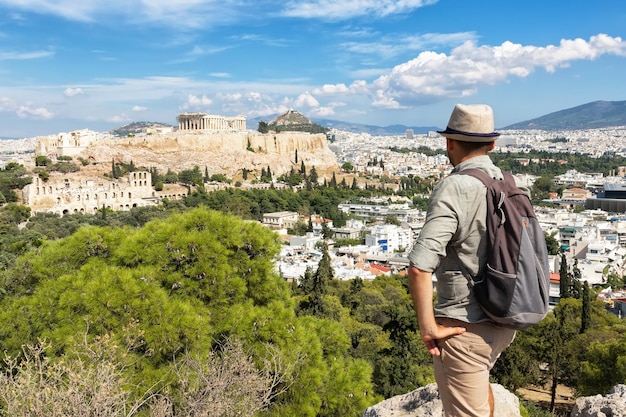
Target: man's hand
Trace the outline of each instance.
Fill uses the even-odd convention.
[[[462,327],[446,327],[438,324],[435,319],[433,309],[433,298],[432,272],[423,271],[411,265],[409,269],[408,279],[408,284],[410,293],[418,320],[421,337],[430,354],[438,357],[441,353],[437,344],[437,340],[445,338],[449,336],[460,334],[467,330]]]
[[[424,330],[420,329],[421,337],[427,349],[432,356],[440,356],[441,352],[437,343],[437,340],[446,338],[447,337],[464,333],[467,330],[463,327],[447,327],[437,324],[433,331]]]

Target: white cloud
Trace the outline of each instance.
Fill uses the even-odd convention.
[[[380,108],[393,109],[397,109],[401,108],[400,104],[390,95],[387,95],[385,91],[381,90],[376,90],[372,102],[372,106]]]
[[[192,48],[192,50],[188,52],[187,56],[200,56],[213,55],[231,48],[230,46],[201,46],[197,45]]]
[[[84,94],[84,91],[79,87],[75,88],[69,87],[64,90],[64,96],[69,97],[80,95]]]
[[[0,111],[11,111],[15,110],[16,106],[15,102],[11,99],[8,97],[0,97]]]
[[[475,41],[478,37],[475,32],[458,32],[449,34],[434,33],[430,33],[414,35],[394,34],[379,35],[375,36],[373,41],[368,42],[360,39],[355,41],[349,41],[339,44],[338,48],[352,55],[361,56],[365,59],[370,60],[372,64],[376,65],[380,64],[380,59],[390,60],[395,57],[437,48],[458,46],[470,40]],[[355,71],[368,71],[368,68],[361,68]],[[360,76],[368,78],[365,74]],[[375,71],[375,69],[369,69],[369,71]],[[368,61],[363,61],[363,63],[368,63]]]
[[[107,121],[113,123],[124,123],[131,122],[133,119],[127,116],[126,114],[122,113],[123,114],[115,115],[113,116],[108,118]]]
[[[243,95],[242,94],[237,92],[238,93],[218,93],[215,98],[226,102],[241,102],[243,97]]]
[[[49,57],[54,55],[54,52],[50,51],[40,50],[41,51],[19,52],[10,52],[8,51],[0,52],[0,61],[11,60],[24,60],[37,59]]]
[[[79,1],[71,0],[0,0],[0,5],[11,7],[17,12],[22,11],[53,15],[71,21],[103,23],[108,21],[119,23],[121,18],[130,24],[157,24],[180,28],[205,28],[210,25],[217,26],[226,24],[242,18],[246,9],[255,5],[242,5],[240,0],[179,0],[175,1],[167,0],[109,0],[105,2],[98,0],[83,0]]]
[[[380,17],[396,14],[408,13],[416,9],[436,3],[439,0],[371,0],[349,1],[323,0],[314,0],[304,1],[290,0],[286,4],[282,14],[289,17],[310,18],[322,18],[335,20],[339,20],[351,18],[358,16],[369,15]]]
[[[469,41],[452,50],[449,55],[428,51],[420,53],[416,58],[395,67],[387,74],[383,75],[367,86],[373,97],[372,104],[379,107],[393,108],[430,101],[436,98],[465,97],[476,93],[479,87],[505,82],[511,77],[526,77],[538,68],[543,68],[550,73],[564,67],[577,60],[592,60],[604,54],[626,55],[626,43],[619,37],[613,38],[602,34],[591,37],[589,42],[581,39],[569,40],[562,40],[558,46],[550,45],[545,47],[527,46],[506,42],[498,46],[477,46],[473,41]]]
[[[135,105],[132,109],[133,112],[143,112],[147,110],[147,107],[143,106]]]
[[[213,104],[213,101],[205,95],[199,97],[195,95],[189,94],[187,98],[187,102],[182,105],[182,109],[187,110],[204,110]]]
[[[261,93],[259,92],[251,92],[247,94],[247,100],[250,102],[258,103],[262,101],[263,99],[263,97]]]
[[[35,119],[48,120],[54,117],[54,113],[53,113],[45,108],[41,107],[35,108],[30,106],[26,106],[22,105],[17,109],[16,113],[20,119]]]
[[[277,114],[281,114],[286,112],[292,108],[283,104],[275,106],[271,105],[263,105],[256,108],[249,112],[248,111],[248,116],[253,118],[260,117],[273,116]]]
[[[311,110],[310,113],[312,116],[321,117],[326,117],[335,115],[335,110],[331,107],[319,107]]]
[[[314,90],[313,93],[317,95],[336,95],[345,94],[349,92],[348,87],[342,83],[337,84],[326,84],[321,87]]]
[[[294,105],[296,108],[300,108],[304,107],[313,108],[319,107],[320,104],[319,101],[308,92],[305,92],[298,96],[294,101]]]

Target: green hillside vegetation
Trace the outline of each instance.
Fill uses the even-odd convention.
[[[379,398],[374,393],[369,362],[350,355],[351,341],[346,329],[337,321],[296,314],[288,285],[273,271],[272,261],[278,252],[278,236],[260,225],[205,209],[196,209],[166,219],[152,221],[140,229],[85,226],[66,239],[44,242],[39,249],[19,259],[15,268],[2,274],[3,290],[0,337],[2,350],[12,357],[19,356],[24,345],[35,346],[40,341],[46,341],[45,354],[50,361],[76,361],[82,357],[75,350],[84,343],[90,350],[104,338],[112,339],[110,351],[106,352],[131,391],[128,402],[137,403],[150,393],[160,392],[179,410],[186,408],[175,366],[189,358],[206,358],[221,340],[238,340],[255,366],[260,366],[269,359],[274,359],[278,393],[266,415],[354,415]]]
[[[330,129],[320,125],[313,123],[307,124],[292,124],[287,126],[281,125],[272,124],[268,125],[268,129],[277,133],[287,131],[293,131],[313,133],[327,133]]]

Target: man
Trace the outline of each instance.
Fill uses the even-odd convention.
[[[443,406],[445,417],[458,417],[465,416],[482,417],[493,416],[493,397],[489,381],[489,373],[499,355],[514,339],[515,331],[494,325],[483,312],[471,291],[467,274],[478,275],[486,265],[487,244],[486,229],[486,188],[480,180],[469,175],[449,175],[435,187],[430,198],[425,224],[409,256],[409,287],[420,329],[421,337],[433,359],[435,376]],[[469,168],[479,168],[495,178],[502,178],[501,170],[494,165],[487,154],[492,150],[499,133],[494,131],[493,110],[487,105],[469,105],[457,104],[452,112],[446,130],[437,132],[445,137],[448,157],[456,172]],[[436,276],[437,303],[433,310],[433,272]]]

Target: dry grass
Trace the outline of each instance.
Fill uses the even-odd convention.
[[[144,397],[138,400],[133,400],[130,387],[123,375],[123,368],[116,362],[112,353],[115,348],[109,338],[102,338],[98,341],[98,350],[83,346],[79,355],[53,361],[44,354],[51,345],[45,342],[23,348],[22,359],[5,357],[5,371],[0,374],[0,415],[14,417],[103,417],[149,415],[153,417],[205,416],[220,417],[236,416],[249,417],[271,405],[273,399],[288,389],[294,378],[291,367],[285,367],[277,350],[269,349],[261,371],[255,366],[251,356],[246,354],[240,341],[232,339],[226,340],[218,350],[202,360],[186,356],[173,368],[179,384],[176,407],[173,398],[161,392],[152,393],[152,387],[147,388]]]

